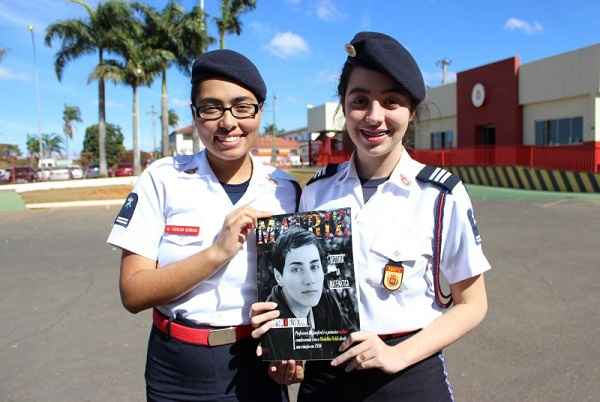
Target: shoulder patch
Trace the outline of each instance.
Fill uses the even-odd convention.
[[[336,174],[338,170],[338,164],[328,164],[327,166],[323,167],[317,171],[314,175],[307,183],[308,186],[312,183],[325,178],[330,177]]]
[[[454,188],[460,181],[459,177],[444,169],[438,167],[428,166],[424,166],[421,171],[417,174],[416,179],[422,182],[427,182],[431,183],[436,186],[451,192]]]
[[[138,195],[132,191],[127,197],[119,213],[114,222],[114,224],[122,226],[126,228],[128,225],[131,219],[137,204],[138,200]]]

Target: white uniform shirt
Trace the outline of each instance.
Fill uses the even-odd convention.
[[[157,261],[159,267],[181,260],[209,247],[221,229],[225,218],[233,209],[248,205],[258,210],[277,214],[294,212],[296,205],[296,189],[291,177],[283,172],[253,160],[253,174],[245,194],[234,206],[213,172],[206,157],[206,150],[191,156],[167,157],[153,163],[140,177],[115,222],[107,242],[118,247]],[[256,277],[256,248],[255,234],[251,233],[243,247],[226,265],[182,297],[158,308],[167,316],[173,316],[176,311],[182,310],[185,317],[199,323],[215,326],[229,326],[249,323],[249,306],[257,300]],[[192,228],[188,234],[175,234],[173,228],[181,230],[183,226]]]
[[[359,309],[361,330],[384,334],[416,330],[424,327],[442,314],[442,310],[436,305],[435,300],[432,264],[435,202],[440,190],[433,184],[417,181],[416,176],[425,165],[412,159],[408,153],[404,152],[388,181],[381,185],[365,205],[363,195],[353,159],[338,166],[337,173],[329,177],[320,178],[304,188],[300,205],[300,211],[323,210],[345,207],[351,207],[354,264],[359,292]],[[441,271],[451,285],[489,270],[490,265],[482,251],[480,238],[473,215],[471,202],[463,184],[459,183],[446,198],[442,239]],[[404,275],[401,287],[395,291],[388,291],[383,285],[384,267],[389,260],[401,261],[404,268]]]

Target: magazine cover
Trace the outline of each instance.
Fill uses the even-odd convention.
[[[358,309],[352,251],[352,237],[350,207],[328,211],[317,211],[280,215],[259,219],[257,227],[257,263],[258,301],[276,301],[280,315],[275,324],[261,339],[264,360],[327,360],[337,357],[339,345],[350,333],[359,329]]]

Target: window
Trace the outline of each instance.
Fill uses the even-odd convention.
[[[535,121],[535,144],[538,145],[549,146],[575,144],[582,143],[583,139],[583,117],[574,117],[572,118],[566,118],[549,120]]]
[[[452,131],[442,131],[438,132],[431,132],[431,149],[436,149],[451,148],[453,144],[453,140],[454,134]]]

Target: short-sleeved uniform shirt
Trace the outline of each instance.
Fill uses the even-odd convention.
[[[295,212],[299,188],[289,175],[253,159],[253,172],[245,194],[234,206],[207,161],[206,150],[191,156],[167,157],[153,163],[139,178],[116,219],[107,242],[113,245],[156,261],[159,269],[208,248],[221,230],[225,217],[233,210],[242,206],[249,206],[258,210],[278,214]],[[222,268],[180,298],[157,308],[166,315],[174,316],[178,311],[186,318],[202,324],[214,326],[229,326],[249,323],[249,306],[257,300],[256,279],[256,254],[255,235],[251,233],[240,251]]]
[[[377,189],[368,202],[364,202],[362,189],[353,158],[337,167],[337,172],[314,181],[304,188],[300,205],[300,211],[325,210],[350,206],[352,213],[353,257],[359,292],[359,308],[361,329],[382,334],[416,330],[423,328],[443,313],[442,309],[436,306],[432,267],[435,201],[441,189],[432,184],[419,181],[415,178],[424,165],[412,159],[405,151],[389,179]],[[463,184],[459,183],[446,198],[442,238],[441,271],[449,283],[453,284],[482,273],[491,268],[482,250],[481,239],[476,224],[470,199]],[[384,267],[390,260],[403,263],[404,269],[402,284],[398,290],[390,291],[383,286]]]

